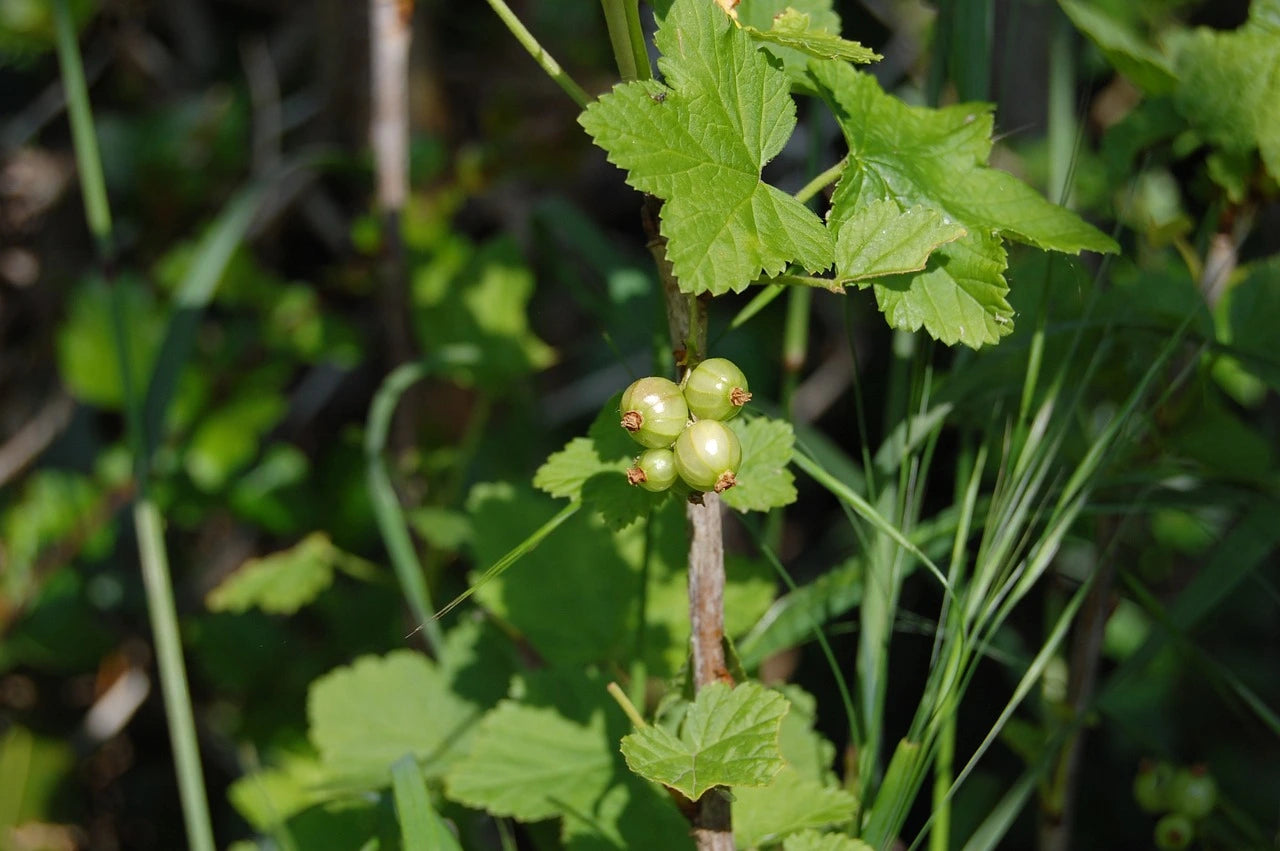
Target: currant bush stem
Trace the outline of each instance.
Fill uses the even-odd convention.
[[[618,704],[636,729],[640,730],[649,726],[633,702],[624,692],[616,682],[611,682],[605,687],[608,692]]]
[[[843,159],[814,177],[793,196],[802,203],[806,203],[818,194],[821,190],[835,182],[841,177],[848,165],[849,159],[847,155]]]
[[[540,44],[503,0],[488,0],[489,4],[513,35],[549,77],[561,87],[580,107],[585,108],[591,101],[590,97]]]
[[[724,653],[724,593],[725,577],[721,505],[717,493],[705,493],[698,502],[689,501],[686,512],[690,536],[688,585],[693,677],[695,692],[715,682],[731,682]],[[666,243],[659,231],[660,200],[648,196],[642,209],[642,220],[662,284],[675,363],[683,370],[682,379],[705,355],[707,336],[706,299],[681,292],[666,253]],[[734,851],[730,803],[722,788],[716,786],[699,799],[694,817],[694,835],[697,851]]]

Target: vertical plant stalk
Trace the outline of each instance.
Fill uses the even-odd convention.
[[[690,536],[688,584],[693,678],[695,692],[715,682],[731,682],[724,653],[724,591],[725,579],[721,505],[717,493],[705,493],[698,502],[689,501],[686,512]],[[666,242],[659,232],[660,201],[650,196],[645,199],[641,218],[648,238],[648,247],[656,262],[662,283],[675,363],[684,371],[704,359],[707,337],[707,319],[704,301],[681,292],[666,254]],[[701,851],[734,851],[730,800],[725,789],[716,787],[704,793],[697,803],[693,822],[696,847]]]
[[[376,181],[376,204],[381,218],[383,239],[379,267],[380,286],[378,290],[380,313],[387,340],[389,358],[392,365],[407,362],[415,358],[409,319],[408,275],[401,223],[408,195],[409,105],[408,83],[409,59],[412,31],[413,0],[369,0],[371,109],[369,135],[374,158]],[[393,421],[393,448],[404,448],[412,444],[415,399],[412,393]]]
[[[114,339],[129,424],[129,438],[138,474],[138,498],[133,513],[145,592],[156,648],[158,667],[189,847],[194,851],[214,851],[215,847],[183,655],[160,512],[149,494],[140,398],[133,387],[131,366],[118,288],[113,285],[114,243],[111,217],[84,73],[73,23],[67,0],[56,0],[54,8],[58,54],[88,224],[96,245],[102,273],[111,289]]]
[[[627,82],[636,80],[640,74],[632,48],[627,19],[627,9],[623,6],[628,0],[601,0],[611,45],[622,81]],[[633,6],[637,0],[630,0]]]
[[[703,495],[700,503],[688,502],[686,513],[691,533],[689,556],[689,602],[694,680],[696,688],[700,689],[715,682],[731,682],[724,651],[724,586],[725,582],[721,503],[718,494],[709,492]]]
[[[403,209],[407,196],[409,123],[408,66],[413,8],[413,0],[371,0],[369,12],[371,33],[370,47],[372,108],[370,134],[375,162],[378,207],[385,214],[398,213]]]
[[[581,107],[585,108],[592,98],[578,85],[549,53],[544,49],[503,0],[488,0],[488,3],[513,35],[550,78],[555,82]]]
[[[1104,556],[1105,560],[1098,568],[1076,624],[1070,652],[1067,691],[1067,701],[1074,720],[1079,721],[1090,710],[1093,702],[1105,628],[1111,609],[1111,595],[1115,572],[1114,558]],[[1064,744],[1054,775],[1050,777],[1048,799],[1041,803],[1040,851],[1068,851],[1072,846],[1072,830],[1078,795],[1078,778],[1087,725],[1080,723]]]

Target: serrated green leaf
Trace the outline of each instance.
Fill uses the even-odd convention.
[[[1059,4],[1073,24],[1099,48],[1112,66],[1148,94],[1161,94],[1171,91],[1177,82],[1172,63],[1166,56],[1147,43],[1122,22],[1111,17],[1100,10],[1077,0],[1059,0]]]
[[[612,747],[607,741],[602,720],[597,715],[586,725],[573,722],[552,709],[502,701],[479,725],[470,753],[451,770],[446,778],[446,793],[449,799],[499,815],[532,822],[574,811],[590,811],[595,801],[608,789],[615,767]]]
[[[359,560],[334,546],[326,533],[315,531],[290,548],[262,557],[248,560],[207,594],[206,605],[212,611],[242,612],[252,608],[258,608],[268,613],[291,614],[312,601],[331,584],[334,570]]]
[[[1007,300],[1008,288],[1003,276],[1007,256],[998,238],[971,233],[962,239],[941,247],[931,258],[923,273],[875,279],[873,286],[877,301],[891,327],[913,331],[923,326],[930,335],[948,345],[959,342],[974,348],[993,343],[1012,331],[1013,310]]]
[[[643,777],[670,786],[694,801],[714,786],[760,786],[769,783],[783,766],[778,743],[779,727],[789,705],[783,696],[748,681],[734,688],[722,683],[714,683],[701,690],[688,710],[678,737],[659,726],[647,727],[622,739],[622,753],[632,770]]]
[[[961,104],[940,109],[914,108],[883,92],[874,78],[840,63],[811,63],[809,77],[833,109],[849,146],[850,161],[834,194],[829,219],[838,228],[868,205],[888,198],[907,208],[919,205],[936,210],[968,230],[968,235],[937,249],[922,272],[876,282],[875,292],[880,307],[893,327],[913,330],[921,327],[948,343],[961,342],[974,348],[993,343],[1013,329],[1003,273],[1008,263],[999,239],[1001,235],[1049,250],[1077,253],[1082,250],[1117,251],[1116,243],[1069,211],[1053,205],[1011,175],[988,166],[993,124],[989,105]]]
[[[351,666],[338,668],[313,682],[308,697],[309,735],[324,764],[332,773],[375,788],[386,784],[392,763],[408,752],[420,760],[428,776],[439,776],[464,750],[481,710],[460,696],[451,686],[449,679],[432,661],[419,653],[400,649],[381,657],[367,656],[356,660]]]
[[[619,393],[606,402],[589,429],[587,438],[574,438],[562,451],[552,454],[536,472],[533,481],[534,486],[556,497],[578,499],[601,516],[612,529],[624,529],[666,501],[667,493],[653,493],[629,484],[623,475],[641,450],[619,425]]]
[[[1229,150],[1259,150],[1266,169],[1275,179],[1280,179],[1280,111],[1274,107],[1280,100],[1280,37],[1262,27],[1250,25],[1233,32],[1220,32],[1202,28],[1180,34],[1173,42],[1180,83],[1174,96],[1175,103],[1184,117],[1212,143]]]
[[[675,0],[655,35],[666,85],[651,80],[620,85],[586,109],[578,120],[614,163],[628,172],[628,184],[665,200],[660,231],[668,239],[667,254],[682,290],[693,293],[740,291],[762,275],[776,275],[794,261],[813,273],[827,268],[832,263],[833,241],[820,219],[797,200],[760,180],[762,166],[780,152],[795,126],[795,108],[786,74],[774,68],[754,46],[750,37],[714,4],[695,0]]]
[[[743,26],[765,31],[772,28],[774,19],[789,8],[809,16],[811,29],[838,35],[843,31],[840,17],[832,8],[832,0],[743,0],[736,8],[739,21]],[[803,76],[810,59],[809,55],[798,50],[768,42],[760,42],[761,48],[781,61],[784,68],[792,78],[793,83],[803,82]]]
[[[759,417],[745,421],[740,416],[729,423],[738,436],[742,445],[742,467],[737,473],[737,484],[723,493],[721,497],[726,504],[740,511],[764,511],[793,503],[797,497],[793,476],[789,469],[794,443],[794,434],[790,423]]]
[[[584,437],[571,439],[564,449],[549,456],[547,460],[535,473],[532,483],[535,487],[555,497],[576,499],[580,497],[583,485],[590,477],[606,472],[622,473],[626,470],[625,462],[606,462],[601,459],[592,440]]]
[[[841,225],[861,206],[888,197],[905,207],[921,205],[938,209],[972,231],[999,231],[1002,235],[1048,250],[1077,253],[1082,250],[1113,252],[1119,249],[1113,241],[1069,211],[1051,203],[1010,174],[988,166],[993,122],[990,104],[959,104],[939,109],[910,106],[882,90],[875,78],[841,63],[813,63],[810,71],[824,98],[831,104],[850,149],[850,160],[833,198],[830,219]]]
[[[858,208],[840,227],[836,247],[837,282],[863,282],[875,277],[923,270],[929,257],[939,246],[963,237],[967,232],[964,227],[954,222],[935,210],[917,206],[904,211],[893,200],[882,199]]]
[[[616,531],[624,529],[646,515],[670,496],[670,491],[654,493],[630,484],[621,472],[607,472],[594,475],[583,484],[582,491],[583,503],[595,509],[608,527]]]
[[[789,7],[773,18],[771,27],[767,30],[744,24],[744,28],[756,41],[791,49],[816,58],[857,63],[870,63],[884,58],[878,54],[855,41],[842,38],[837,30],[833,32],[814,22],[810,14]]]
[[[812,830],[808,830],[789,837],[782,843],[783,851],[874,851],[872,846],[861,840],[837,833],[822,833]]]
[[[733,827],[737,845],[741,848],[754,848],[804,829],[837,826],[849,822],[853,817],[857,802],[852,795],[837,787],[826,786],[815,780],[803,778],[791,766],[783,768],[768,786],[757,788],[738,788],[734,790]]]

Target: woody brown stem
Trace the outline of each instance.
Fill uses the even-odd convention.
[[[732,682],[726,663],[724,648],[724,560],[721,505],[716,493],[705,493],[696,501],[691,499],[686,508],[690,536],[688,589],[691,630],[692,667],[695,691],[715,682]],[[659,231],[660,200],[646,196],[642,217],[650,250],[657,264],[663,287],[675,365],[682,370],[692,368],[705,357],[707,331],[705,301],[681,292],[666,253],[666,241]],[[707,791],[698,801],[693,821],[695,842],[699,851],[734,851],[730,803],[725,789],[717,787]]]

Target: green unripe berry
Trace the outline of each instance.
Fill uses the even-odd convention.
[[[1154,837],[1156,846],[1163,851],[1180,851],[1189,847],[1194,835],[1194,827],[1191,821],[1186,816],[1179,813],[1169,813],[1162,817],[1155,826]]]
[[[733,487],[736,482],[735,476],[741,461],[741,444],[736,434],[722,422],[709,419],[702,419],[688,426],[680,435],[674,447],[676,469],[681,479],[696,491],[714,490],[718,493]]]
[[[633,382],[623,393],[621,401],[621,424],[639,444],[648,448],[669,448],[684,429],[689,419],[688,408],[680,389],[674,382],[662,377],[646,377]]]
[[[751,398],[745,375],[733,362],[723,358],[710,358],[698,364],[690,373],[684,387],[684,395],[691,413],[698,419],[727,420],[737,415],[741,409]]]
[[[637,458],[633,466],[627,472],[628,483],[637,485],[651,492],[661,492],[667,490],[676,482],[678,475],[675,465],[675,457],[672,450],[664,448],[648,449]]]
[[[1173,767],[1166,762],[1154,763],[1144,759],[1134,780],[1133,791],[1134,797],[1140,808],[1149,813],[1163,812],[1170,809],[1170,794],[1174,773]]]
[[[1172,810],[1195,821],[1208,815],[1213,809],[1216,803],[1217,791],[1216,783],[1203,764],[1176,772],[1170,787],[1169,802]]]

